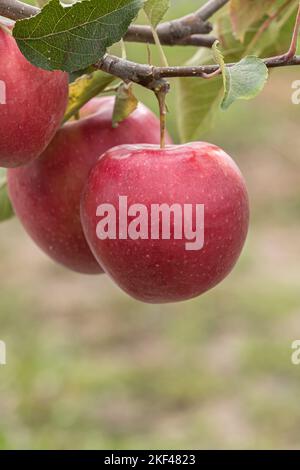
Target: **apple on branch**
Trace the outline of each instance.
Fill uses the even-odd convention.
[[[110,150],[100,158],[90,174],[82,196],[81,207],[81,218],[87,240],[94,255],[103,268],[122,289],[132,296],[144,302],[160,303],[186,300],[197,296],[212,288],[227,276],[235,264],[240,254],[247,235],[249,218],[249,202],[245,183],[240,171],[231,158],[221,149],[215,145],[200,142],[178,146],[170,145],[164,148],[152,145],[121,146]],[[174,236],[178,227],[175,222],[178,206],[182,208],[182,215],[189,206],[204,208],[204,222],[202,218],[197,219],[197,210],[191,211],[187,214],[189,227],[203,231],[204,224],[204,240],[200,231],[198,241],[203,242],[191,248],[191,238],[186,231],[182,231],[182,237]],[[167,206],[171,209],[169,224],[174,237],[164,237],[163,232],[163,221],[161,217],[158,236],[149,236],[153,228],[153,220],[148,217],[157,206]],[[126,224],[135,226],[133,237],[124,232],[124,222],[120,233],[120,220],[125,216],[120,204],[120,195],[126,198],[126,207],[135,209],[127,213]],[[115,210],[117,229],[111,231],[99,225],[112,206]],[[144,219],[137,221],[143,213],[147,215],[146,228]],[[198,233],[194,233],[195,243]],[[109,219],[105,221],[109,225]]]
[[[80,199],[81,193],[90,171],[102,154],[112,147],[123,144],[154,143],[159,143],[160,127],[159,119],[147,108],[140,103],[136,110],[115,129],[112,125],[112,119],[114,103],[114,97],[103,97],[93,99],[81,109],[81,118],[67,123],[59,130],[48,147],[38,159],[23,167],[9,170],[8,175],[9,192],[16,214],[31,237],[51,258],[71,269],[81,273],[94,274],[103,272],[90,250],[84,236],[80,219]]]
[[[39,156],[51,141],[60,125],[67,105],[68,95],[68,74],[60,71],[46,71],[31,64],[21,53],[13,37],[7,32],[2,29],[0,24],[0,78],[2,85],[2,97],[0,107],[0,166],[9,168],[23,165],[33,160]]]

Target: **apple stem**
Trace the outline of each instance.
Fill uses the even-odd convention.
[[[162,83],[160,87],[154,91],[158,100],[159,105],[160,121],[160,145],[161,149],[165,148],[166,122],[167,109],[166,102],[166,96],[169,90],[169,84],[167,83]]]

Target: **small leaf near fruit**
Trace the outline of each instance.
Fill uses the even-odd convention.
[[[65,113],[64,122],[65,122],[78,113],[82,106],[95,96],[102,92],[103,90],[115,80],[115,77],[104,72],[100,71],[96,71],[92,73],[82,76],[69,85],[69,100],[67,108]]]
[[[117,92],[113,113],[113,117],[112,122],[113,127],[116,127],[133,112],[137,109],[138,103],[137,99],[133,93],[132,88],[132,84],[127,84],[123,83],[119,88]]]

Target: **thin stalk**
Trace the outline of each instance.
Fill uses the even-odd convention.
[[[166,100],[166,96],[169,90],[169,88],[164,86],[161,86],[161,88],[155,92],[159,104],[160,124],[160,149],[164,149],[166,145],[166,121],[167,111]]]
[[[152,32],[155,44],[157,47],[159,53],[161,65],[167,67],[169,66],[166,56],[160,41],[159,36],[156,29],[152,24],[150,19],[146,12],[144,12],[148,22],[149,22]]]

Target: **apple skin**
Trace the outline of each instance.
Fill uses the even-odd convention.
[[[238,168],[231,158],[221,149],[214,145],[199,142],[180,146],[168,146],[164,149],[154,146],[123,146],[112,149],[102,156],[91,172],[82,196],[81,205],[81,217],[85,234],[92,251],[103,268],[120,287],[135,299],[150,303],[161,303],[181,301],[196,297],[215,286],[228,275],[234,266],[240,254],[247,235],[249,219],[249,203],[245,182]],[[160,235],[160,240],[121,240],[117,233],[117,239],[100,240],[97,236],[96,229],[101,218],[96,216],[97,207],[102,204],[112,204],[116,209],[118,221],[119,213],[119,195],[128,196],[128,206],[135,204],[144,204],[150,213],[151,204],[205,204],[205,236],[203,249],[196,251],[186,251],[185,246],[186,240],[162,240]],[[195,212],[193,212],[193,222],[195,225]]]
[[[82,120],[67,122],[57,133],[48,147],[38,159],[23,167],[8,170],[8,185],[10,197],[16,213],[28,233],[38,246],[54,260],[75,271],[88,274],[95,274],[104,272],[92,254],[84,236],[80,219],[80,199],[81,193],[90,171],[102,154],[115,145],[144,142],[149,143],[159,143],[159,120],[153,113],[142,104],[125,120],[115,130],[112,126],[112,116],[114,101],[114,97],[105,97],[92,99],[81,111]]]
[[[6,33],[0,27],[0,79],[5,85],[5,103],[0,105],[0,167],[15,167],[23,165],[38,157],[47,146],[53,137],[61,123],[67,105],[68,95],[68,74],[58,71],[45,71],[30,64],[20,51],[13,37]]]

